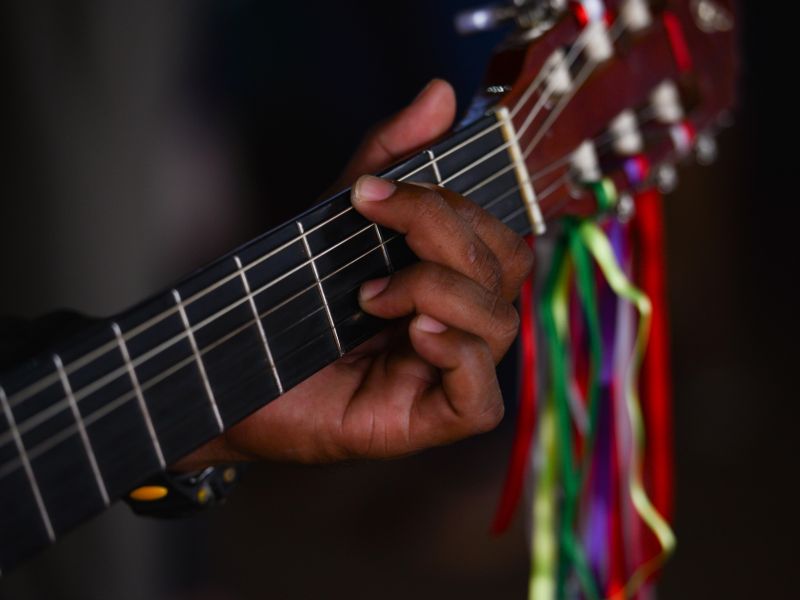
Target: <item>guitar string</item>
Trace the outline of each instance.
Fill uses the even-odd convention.
[[[368,250],[363,254],[323,277],[323,282],[367,255],[382,248],[399,236],[395,234],[378,245]],[[547,198],[572,179],[572,173],[565,173],[537,195],[542,199]],[[263,318],[304,294],[315,289],[318,285],[314,283],[288,297],[259,316]],[[598,151],[611,146],[616,140],[612,134],[606,132],[591,139]],[[271,338],[276,338],[283,334],[303,321],[324,310],[324,307],[319,307],[293,323],[280,330],[272,332]],[[481,207],[487,211],[507,197],[520,189],[520,185],[516,184]],[[522,207],[503,217],[502,222],[507,224],[527,212],[526,207]],[[556,214],[564,202],[560,201],[547,209],[544,214],[546,218]],[[357,288],[356,286],[329,298],[329,303],[334,303]],[[553,169],[546,169],[545,172],[539,171],[530,179],[535,181],[548,174]],[[568,153],[565,157],[550,164],[564,164],[572,155]],[[373,227],[368,226],[359,230],[353,237],[366,232]],[[642,119],[639,123],[644,123],[656,117],[652,115]],[[660,132],[645,137],[667,137]],[[496,172],[500,174],[508,172],[509,166]],[[468,191],[463,193],[468,196]],[[567,197],[566,202],[571,198]],[[248,322],[246,326],[252,324]]]
[[[308,265],[310,260],[298,265],[278,278],[255,290],[192,326],[192,330],[196,332],[235,308],[242,305],[282,279]],[[21,434],[31,430],[66,408],[65,399],[51,405],[46,409],[37,413],[18,425],[17,429]],[[78,402],[125,374],[129,368],[126,364],[85,386],[75,392],[75,397]],[[143,364],[186,337],[186,333],[171,337],[153,348],[131,360],[131,366],[135,368]],[[370,223],[356,231],[323,252],[314,256],[312,260],[317,260],[325,254],[338,248],[344,244],[373,229],[374,224]],[[313,290],[318,286],[315,282],[283,300],[261,315],[262,318],[276,311],[306,293]],[[520,189],[519,185],[515,185],[481,207],[487,210]],[[539,198],[546,198],[566,181],[566,176],[558,180],[555,185],[540,193]],[[367,254],[379,249],[388,244],[399,236],[395,235],[367,251]],[[348,263],[321,278],[323,282],[352,264]],[[512,220],[523,213],[526,209],[522,208],[507,216],[504,222]],[[277,337],[296,324],[296,322],[284,329],[271,334],[272,339]],[[0,446],[8,442],[10,438],[6,439],[10,432],[0,435]],[[330,298],[328,302],[335,302],[339,297]]]
[[[84,388],[77,393],[79,393],[81,398],[85,397],[98,389],[102,388],[105,384],[105,383],[98,385],[96,381],[94,384],[85,388]],[[360,234],[369,229],[373,226],[370,224],[344,240],[341,241],[335,246],[326,250],[326,252],[331,250],[345,242]],[[137,357],[138,364],[140,364],[151,358],[153,354],[151,350],[150,355]],[[523,211],[519,210],[515,211],[505,219],[508,220],[512,219],[521,214],[522,214]],[[393,237],[386,241],[382,244],[368,251],[368,253],[370,253],[385,245],[386,244],[397,236],[393,236]],[[305,265],[300,265],[291,271],[287,274],[285,274],[278,279],[281,279]],[[198,329],[208,323],[204,322],[196,325],[192,328],[193,330]],[[563,181],[558,181],[556,186],[551,186],[553,191],[562,184],[563,184]],[[512,189],[501,195],[500,198],[506,196],[516,190]],[[115,379],[121,375],[121,373],[112,373],[112,375],[111,380]],[[548,196],[550,192],[543,192],[539,197],[543,197]],[[239,270],[230,277],[230,280],[239,275]],[[290,298],[289,300],[288,300],[277,307],[276,308],[275,306],[273,310],[277,310],[279,308],[287,302],[291,300]],[[211,320],[213,320],[213,318],[217,318],[222,315],[219,313],[217,314],[212,316]],[[148,388],[155,384],[149,382],[144,385]],[[36,425],[28,425],[25,429],[25,431],[29,430],[31,428]],[[252,293],[253,296],[264,290],[262,289],[263,290],[258,290]],[[321,254],[312,258],[311,260],[313,260],[320,257],[323,254]],[[223,314],[229,310],[233,308],[231,307],[230,307],[226,310],[220,312]],[[184,334],[180,336],[175,336],[179,338],[179,339],[183,339],[183,336],[184,338],[186,334]],[[25,422],[20,426],[22,426],[28,424],[30,420]],[[498,198],[489,203],[492,204],[498,200],[500,199]],[[459,175],[464,173],[460,173],[450,178],[452,179]],[[41,422],[42,418],[40,416],[37,420],[37,421]],[[1,445],[6,442],[4,441],[0,441],[0,445]],[[61,412],[59,411],[64,409],[60,408],[55,412]],[[274,281],[269,284],[270,285],[277,282],[278,281]],[[238,302],[234,305],[238,306],[241,302]],[[301,294],[306,292],[308,290],[303,290],[305,291],[300,292]],[[52,406],[48,409],[52,409],[56,407]],[[247,267],[252,267],[252,262],[249,266]],[[244,300],[245,301],[247,300],[247,296]],[[490,178],[491,179],[495,178],[494,177],[494,176]],[[35,420],[36,417],[31,418]],[[332,217],[336,219],[336,216]],[[209,319],[205,320],[209,322]],[[242,269],[240,270],[244,270],[246,269]],[[169,344],[167,345],[171,345],[173,344]],[[18,402],[20,402],[19,399]],[[592,63],[587,63],[590,64]],[[487,207],[489,206],[488,204]]]
[[[443,153],[438,157],[426,162],[398,179],[403,181],[438,161],[467,146],[490,132],[502,126],[503,122],[497,122]],[[58,381],[57,374],[50,374],[11,395],[8,400],[12,408]],[[68,376],[116,347],[116,341],[112,340],[81,357],[72,361],[63,367]],[[128,341],[154,325],[176,313],[178,309],[177,305],[150,318],[122,335],[123,340]],[[182,305],[187,306],[212,291],[239,276],[238,270],[224,278],[186,298]],[[242,269],[245,272],[301,240],[303,236],[297,236],[249,263]],[[536,90],[548,73],[542,70],[528,87],[510,114],[516,114]],[[306,231],[306,236],[338,219],[354,209],[350,206]],[[577,37],[574,45],[583,48],[586,43],[585,31]],[[560,63],[570,69],[572,63],[566,65],[566,57]],[[525,131],[522,130],[517,135],[518,140]]]
[[[65,439],[77,432],[78,424],[72,424],[27,451],[28,459],[32,460],[46,452]],[[84,426],[88,427],[108,414],[119,408],[135,397],[135,391],[129,391],[83,418]],[[140,385],[142,392],[146,391],[176,372],[195,361],[192,354]],[[42,419],[43,413],[38,413],[18,426],[17,431],[21,435],[34,428],[49,417],[67,408],[61,402],[48,408],[46,418]],[[362,260],[400,236],[396,234],[380,244],[371,248],[334,271],[321,278],[323,282]],[[204,355],[252,326],[256,321],[252,319],[201,349],[200,356]],[[317,287],[315,283],[285,299],[282,303],[259,314],[259,319],[265,318],[285,305]],[[21,459],[15,458],[0,467],[0,480],[21,466]],[[324,307],[319,307],[294,322],[285,328],[273,334],[273,338],[281,334],[323,310]],[[552,194],[570,178],[566,175],[541,192],[540,197],[545,198]],[[525,208],[515,210],[503,218],[502,222],[507,223],[524,214]],[[331,329],[328,327],[303,345],[288,352],[283,357],[297,352]],[[335,302],[359,288],[361,283],[337,294],[330,301]],[[516,185],[488,203],[493,204],[520,188]],[[339,325],[350,316],[340,320],[334,325]],[[0,438],[0,446],[7,442]]]
[[[33,460],[51,449],[78,431],[78,424],[74,423],[60,430],[26,451],[29,460]],[[17,425],[16,430],[19,435],[23,435],[58,413],[69,408],[63,399]],[[111,401],[82,418],[84,427],[88,427],[97,421],[135,398],[136,390],[131,390]],[[148,380],[140,383],[140,391],[145,392],[179,370],[195,362],[195,355],[191,354]],[[334,271],[320,278],[321,283],[359,262],[401,236],[401,234],[395,234],[376,246],[372,247]],[[250,319],[237,328],[199,350],[201,357],[257,323],[255,319]],[[258,315],[260,320],[280,309],[284,305],[315,289],[318,283],[313,284],[297,292],[291,297],[284,300],[280,305],[272,307]],[[21,458],[17,457],[0,466],[0,480],[22,466]],[[323,310],[325,307],[319,307],[292,323],[283,330],[273,334],[273,338]],[[332,329],[327,326],[311,340],[300,346],[292,349],[280,358],[284,358],[301,350],[305,346]],[[339,293],[329,300],[333,302],[346,296],[359,288],[361,283]],[[515,210],[500,220],[504,223],[511,222],[523,213]],[[11,434],[7,432],[0,437],[0,447],[10,441],[5,438]],[[556,189],[542,193],[541,198],[546,197]],[[110,382],[125,374],[121,373],[114,376]],[[334,324],[339,325],[353,314]],[[76,395],[76,402],[85,397]],[[507,196],[512,190],[508,190],[501,195]],[[110,374],[102,379],[108,379]]]
[[[568,93],[560,97],[556,106],[552,109],[532,140],[528,145],[523,153],[524,158],[527,159],[532,151],[560,115],[563,110],[595,69],[600,64],[592,60],[588,60],[581,68],[579,72],[573,81]],[[624,21],[617,19],[608,29],[609,44],[614,44],[625,29],[625,25]]]
[[[548,175],[553,171],[569,163],[573,157],[573,153],[568,153],[560,158],[554,160],[540,168],[530,180],[534,181]],[[593,144],[598,155],[603,150],[617,141],[614,132],[607,131],[597,136],[586,140]],[[652,114],[647,110],[643,110],[637,113],[637,124],[641,126],[656,120],[656,116]],[[657,140],[661,138],[665,138],[670,135],[662,131],[642,131],[641,133],[644,141]]]
[[[34,458],[44,453],[77,431],[77,423],[62,430],[28,451],[28,456]],[[87,427],[126,403],[135,396],[133,392],[128,392],[95,411],[82,420]],[[194,361],[194,357],[190,356],[155,376],[140,386],[145,391]],[[396,234],[325,276],[320,280],[325,281],[396,239],[401,234]],[[248,321],[235,330],[218,339],[202,349],[200,353],[202,356],[256,323],[254,319]],[[315,288],[317,284],[315,283],[277,305],[258,315],[260,320],[294,299]],[[568,173],[539,194],[542,199],[549,196],[568,180]],[[0,480],[18,468],[18,459],[13,459],[0,467]],[[524,208],[513,211],[501,219],[505,224],[524,214]],[[488,203],[485,208],[489,207],[518,189],[520,185],[516,185]],[[39,423],[30,423],[33,417],[18,426],[21,434],[35,427]],[[336,295],[333,300],[343,297],[358,288],[360,284]],[[372,228],[373,223],[345,239],[342,243]],[[316,310],[296,321],[293,326],[308,318],[320,309]],[[301,348],[292,349],[288,354],[296,353]],[[80,393],[87,395],[84,388]],[[58,413],[66,407],[60,407]],[[145,362],[140,355],[139,360]],[[113,379],[121,376],[117,374]],[[323,335],[324,331],[317,336]]]
[[[85,388],[84,388],[78,392],[80,394],[80,398],[86,397],[88,395],[99,389],[104,385],[110,381],[115,379],[121,375],[121,373],[112,372],[111,376],[107,376],[108,381],[99,381],[94,382]],[[152,357],[156,352],[163,351],[164,347],[160,347],[155,349],[155,353],[152,349],[146,356],[137,357],[137,362],[140,364]],[[328,249],[327,252],[333,249],[342,243],[346,242],[355,235],[357,235],[370,228],[372,226],[367,226],[352,236],[343,240],[336,246]],[[226,310],[221,311],[211,318],[217,318],[221,316],[236,306],[240,305],[240,302],[231,306]],[[494,175],[483,182],[474,187],[469,191],[473,191],[478,188],[486,182],[491,180],[495,178]],[[56,406],[47,407],[49,412],[60,412],[61,409],[57,409]],[[465,169],[460,172],[450,177],[449,180],[454,179],[462,174],[469,169]],[[166,346],[167,347],[178,341],[184,337],[185,337],[185,334],[177,337],[179,338],[174,340],[173,339],[172,343],[167,343]],[[194,325],[193,330],[198,329],[208,323],[205,322]],[[239,275],[238,271],[229,276],[228,280],[232,280]],[[527,98],[523,98],[517,106],[514,111],[515,112],[520,108],[522,104]],[[287,274],[283,275],[288,275],[302,267],[306,265],[304,264],[298,266]],[[41,421],[46,415],[36,415],[39,417],[36,421]],[[137,334],[131,331],[127,334],[131,337]],[[259,293],[264,290],[257,290],[252,294],[254,295]],[[192,301],[193,297],[190,297],[186,302],[187,304]],[[246,268],[241,270],[247,270],[245,269],[253,266],[253,262],[246,267]],[[511,190],[502,196],[510,194],[515,190]],[[339,216],[340,215],[336,215],[327,221],[329,221]],[[322,255],[318,255],[310,260],[312,260],[318,258]],[[451,149],[451,152],[456,150],[459,147],[457,146],[453,149]],[[22,401],[18,398],[15,405]],[[318,228],[325,224],[324,222],[316,227]],[[522,127],[527,127],[530,121]],[[519,132],[524,133],[523,128]],[[482,160],[475,162],[482,162],[483,158]],[[494,153],[498,152],[496,149]],[[409,174],[404,177],[410,176]],[[73,366],[73,369],[77,368]],[[141,324],[139,327],[142,328]],[[0,442],[0,444],[2,443],[4,442]],[[306,262],[312,262],[308,261]],[[164,346],[164,344],[161,345]],[[162,317],[165,318],[167,317]]]
[[[66,399],[62,399],[17,425],[17,431],[25,433],[67,408]],[[127,365],[123,365],[75,392],[76,401],[80,401],[125,374],[127,370]],[[140,366],[181,340],[186,336],[180,334],[171,338],[131,360],[131,366],[135,368]],[[264,291],[266,287],[278,281],[274,281],[261,288],[254,290],[249,294],[193,326],[195,332],[234,308],[244,304]],[[261,315],[262,318],[276,311],[306,293],[314,290],[318,285],[314,282],[285,299]],[[327,251],[332,251],[349,241],[373,229],[374,225],[371,223],[361,228]],[[518,190],[519,186],[514,186],[487,204],[487,208]],[[367,253],[377,250],[386,245],[398,236],[394,235],[378,245],[370,249]],[[348,263],[321,278],[322,283],[352,263]],[[6,432],[0,436],[0,446],[10,441],[10,432]],[[283,330],[270,335],[274,338],[281,334]],[[302,262],[293,272],[303,267],[307,264]],[[313,259],[319,259],[324,254],[317,254]],[[330,302],[335,302],[337,298],[332,298]]]

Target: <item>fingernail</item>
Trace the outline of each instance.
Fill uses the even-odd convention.
[[[383,278],[377,279],[365,282],[360,289],[359,295],[360,299],[366,301],[370,300],[378,295],[388,286],[390,278],[388,276]]]
[[[434,78],[426,84],[424,88],[418,93],[412,102],[412,104],[414,103],[424,96],[427,91],[432,87],[437,80],[438,79]]]
[[[443,333],[447,328],[447,326],[440,322],[426,315],[422,314],[415,319],[415,326],[422,331],[430,333]]]
[[[359,178],[354,188],[354,195],[356,200],[361,201],[376,201],[385,200],[393,194],[396,188],[394,184],[386,180],[369,175],[365,175]]]

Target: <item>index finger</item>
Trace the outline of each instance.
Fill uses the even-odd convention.
[[[408,183],[393,182],[370,176],[362,176],[352,190],[353,205],[362,215],[371,220],[403,234],[409,247],[420,259],[444,265],[470,278],[495,294],[500,294],[501,265],[488,247],[447,202],[439,189],[433,189]]]

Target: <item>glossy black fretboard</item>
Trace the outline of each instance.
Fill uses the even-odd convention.
[[[385,323],[358,310],[358,284],[401,268],[415,260],[400,235],[369,223],[351,209],[348,189],[219,260],[168,291],[112,319],[97,324],[78,338],[0,376],[0,569],[4,570],[51,542],[151,476],[377,333]],[[489,116],[383,174],[389,178],[444,184],[486,207],[523,235],[531,229],[517,188],[518,179],[499,127],[462,147],[463,142],[495,124],[497,117]]]

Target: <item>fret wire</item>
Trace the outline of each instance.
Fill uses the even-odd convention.
[[[20,434],[16,429],[16,422],[4,390],[1,386],[0,389],[0,401],[8,423],[11,430],[21,463],[26,474],[41,519],[45,528],[50,543],[55,541],[55,535],[50,518],[42,497],[38,482],[33,471],[32,466]]]
[[[234,258],[248,299],[251,310],[255,318],[256,325],[263,344],[268,362],[280,394],[284,392],[283,386],[276,367],[263,325],[259,317],[256,305],[250,287],[248,279],[242,267],[241,259],[236,255]]]
[[[58,380],[56,376],[50,375],[13,394],[9,399],[10,405],[14,407]],[[69,374],[91,362],[114,348],[115,344],[113,341],[105,344],[65,366],[65,372]],[[177,307],[172,307],[150,318],[139,325],[126,332],[125,337],[126,341],[131,339],[177,312]],[[235,273],[219,280],[189,297],[185,301],[186,306],[190,304],[237,277]],[[282,244],[264,255],[253,260],[245,266],[245,270],[252,268],[291,246],[299,240],[299,236]],[[353,209],[351,205],[307,231],[310,233],[341,217]]]
[[[53,380],[49,377],[42,381],[32,384],[15,395],[12,401],[15,405],[23,401],[47,386]],[[443,153],[440,158],[448,155],[476,140],[501,126],[502,122],[498,121],[492,125],[474,135],[470,138]],[[103,353],[109,345],[102,347],[68,365],[70,372],[90,362]],[[308,233],[349,212],[354,207],[350,206],[343,210],[326,221],[319,224],[307,232]],[[200,291],[191,297],[192,301],[208,293],[229,279],[225,279],[206,289]],[[271,255],[280,250],[279,248],[247,265],[247,269],[266,259]],[[174,313],[174,308],[165,314],[158,315],[149,321],[157,322]],[[428,165],[424,165],[401,177],[399,181],[406,179]],[[136,328],[137,334],[153,323],[145,322]],[[524,103],[520,100],[511,113],[515,115]],[[527,92],[531,93],[536,89],[532,84]],[[526,155],[533,148],[529,146],[526,150]],[[295,241],[285,244],[286,247]],[[519,132],[518,138],[523,133]]]
[[[49,376],[12,395],[10,402],[12,408],[45,388],[56,380],[55,376]],[[114,347],[114,342],[109,342],[65,366],[65,372],[69,374],[91,362]],[[125,340],[129,340],[177,312],[177,308],[173,307],[162,312],[149,319],[125,333]],[[197,292],[185,300],[184,304],[188,305],[200,298],[220,287],[238,275],[232,274]],[[300,236],[288,241],[262,256],[250,262],[244,267],[244,271],[254,267],[297,242]],[[354,209],[351,205],[306,231],[309,234],[338,219]],[[480,135],[474,136],[466,141],[471,142],[492,130],[497,128],[501,124],[498,123],[482,131]],[[397,179],[402,182],[423,168],[430,166],[430,162]],[[464,146],[466,142],[440,155],[440,159],[450,154],[457,149]]]
[[[76,425],[71,425],[38,445],[29,451],[29,455],[32,460],[79,430]],[[84,420],[87,426],[96,422],[101,418],[123,405],[134,397],[134,392],[128,392],[99,409],[95,411]],[[142,391],[146,391],[187,365],[195,361],[194,356],[190,356],[155,376],[141,385]],[[249,321],[200,350],[201,355],[207,353],[240,333],[253,323]],[[322,282],[363,259],[381,246],[375,246],[322,278]],[[14,461],[9,461],[0,468],[0,480],[14,470],[7,467]],[[524,208],[512,212],[500,220],[505,223],[522,214]],[[361,283],[337,295],[334,300],[344,296],[358,288]],[[281,307],[276,306],[260,314],[260,319],[265,317]],[[293,296],[296,297],[315,287],[315,283]],[[401,235],[396,234],[383,242],[387,244]],[[313,314],[322,310],[321,306],[308,314]],[[546,198],[549,192],[545,191],[539,197]],[[307,315],[295,322],[299,322],[308,317]],[[287,299],[283,304],[291,300]]]
[[[132,359],[132,366],[138,367],[188,336],[188,328],[184,331],[166,340],[154,348]],[[75,395],[76,401],[81,400],[127,372],[124,366],[112,371],[78,391]],[[21,427],[26,427],[25,431],[36,426],[42,421],[63,410],[69,405],[66,397],[60,401],[53,404],[41,413],[47,413],[46,417],[40,417],[38,413],[27,420]],[[191,331],[197,331],[247,301],[247,297],[243,297],[191,327]],[[306,261],[288,271],[252,292],[254,296],[261,293],[304,267],[309,265],[311,261]],[[315,256],[318,259],[371,228],[373,224],[369,224]],[[279,307],[303,293],[315,287],[316,283],[281,303]],[[0,444],[6,443],[9,433],[5,433],[0,436]],[[28,422],[33,422],[28,428]]]
[[[133,366],[128,349],[120,328],[116,322],[112,322],[112,329],[118,342],[119,348],[128,371],[130,379],[134,389],[135,395],[157,458],[162,469],[166,468],[166,462],[151,417],[150,413],[145,401],[138,377]]]
[[[188,336],[186,331],[167,340],[158,346],[132,360],[132,364],[136,367]],[[125,368],[119,368],[78,391],[75,397],[78,401],[102,387],[125,372]],[[248,300],[243,298],[212,315],[191,328],[196,331]],[[305,261],[266,284],[254,292],[253,295],[260,293],[306,266],[311,262]],[[315,258],[321,257],[362,233],[374,225],[370,224],[359,230],[315,256]],[[56,403],[47,409],[49,412],[48,416],[64,409],[68,403],[66,398],[62,402]],[[327,222],[346,212],[350,207],[327,220]],[[384,245],[395,238],[394,237],[384,241]],[[231,275],[221,281],[231,280]],[[0,439],[4,443],[5,434]],[[305,232],[310,233],[315,227]],[[129,331],[126,337],[131,336]],[[35,426],[38,422],[30,426]]]
[[[429,161],[432,166],[434,173],[437,185],[443,185],[442,177],[439,169],[436,157],[434,151],[429,149],[424,152],[429,157]]]
[[[375,222],[373,225],[379,244],[381,248],[384,260],[389,274],[394,273],[394,268],[381,233],[380,228]]]
[[[13,407],[44,389],[56,380],[52,375],[36,382],[17,392],[9,398],[10,405]],[[67,365],[64,370],[68,374],[92,361],[113,347],[113,343],[108,343]],[[498,121],[441,154],[439,159],[446,157],[458,150],[465,147],[484,136],[500,127],[502,123]],[[540,85],[546,74],[540,71],[510,112],[513,118]],[[174,314],[176,309],[172,308],[154,317],[132,329],[126,334],[128,339],[137,335],[149,327]],[[244,269],[249,269],[296,242],[296,238],[248,264]],[[192,302],[227,282],[232,278],[228,277],[186,299],[188,304]],[[310,229],[307,234],[354,209],[351,205],[327,220]],[[398,180],[402,181],[431,165],[429,162],[414,169]],[[587,38],[585,32],[581,32],[572,48],[585,46]],[[624,30],[624,23],[618,20],[611,29],[622,24],[615,38]],[[518,135],[521,136],[527,127],[523,126]],[[576,57],[566,66],[570,67]],[[567,63],[566,56],[562,63]]]
[[[24,433],[34,428],[54,415],[68,407],[68,402],[65,398],[26,420],[20,427],[20,432]],[[137,367],[187,336],[185,332],[169,339],[153,349],[131,361],[132,367]],[[74,397],[79,401],[124,373],[124,369],[120,368],[106,375],[78,392]],[[380,247],[385,253],[387,244],[397,238],[397,234],[382,241],[382,243],[323,277],[322,282],[342,271]],[[291,295],[266,311],[260,314],[260,319],[266,317],[317,286],[316,282]],[[141,386],[143,392],[181,368],[192,362],[196,359],[192,356],[183,360],[174,368],[169,369],[164,376],[156,376]],[[244,298],[225,309],[209,317],[197,325],[193,329],[198,330],[231,308],[245,302]],[[373,224],[358,231],[327,250],[332,250],[377,224]],[[517,190],[519,186],[515,186],[487,204],[487,208]],[[202,355],[218,345],[215,343],[199,351]],[[0,445],[6,443],[8,434],[2,434],[0,438]],[[259,293],[269,286],[263,286],[252,295]],[[295,268],[293,272],[309,263],[305,262]],[[126,396],[126,401],[134,397],[133,392]],[[249,327],[252,323],[246,323],[244,327]],[[244,328],[240,328],[234,332],[238,333]],[[315,257],[323,256],[323,252]],[[229,340],[229,335],[224,338]],[[103,410],[99,409],[94,414]]]
[[[66,395],[74,418],[77,429],[89,461],[100,493],[105,506],[109,506],[110,502],[107,490],[101,474],[99,468],[98,464],[79,410],[67,375],[64,370],[62,360],[58,354],[53,354],[53,360]]]
[[[334,340],[340,356],[344,355],[337,331],[335,327],[334,321],[322,284],[315,261],[302,224],[299,220],[296,223],[301,234],[305,251],[311,262],[311,268],[315,277],[320,296],[324,306],[326,314],[332,330]]]
[[[25,421],[20,428],[22,432],[28,431],[58,412],[67,407],[67,398],[59,402],[55,403],[47,409]],[[185,331],[163,342],[158,346],[132,360],[133,367],[137,367],[187,336]],[[119,368],[80,390],[76,395],[76,399],[79,401],[124,373],[124,368]],[[247,298],[243,298],[238,301],[207,318],[193,327],[194,331],[198,330],[223,314],[244,302]],[[316,286],[315,282],[284,300],[261,316],[265,316],[278,309]],[[374,225],[369,225],[359,230],[344,240],[329,248],[324,252],[316,255],[317,258],[334,249],[365,231]],[[519,187],[515,187],[489,203],[487,207],[507,196]],[[290,275],[309,263],[306,261],[285,274],[281,278]],[[355,262],[351,261],[342,267],[324,277],[323,281]],[[255,291],[253,295],[260,293],[276,282],[273,281]],[[396,238],[396,235],[383,241],[384,246]],[[0,444],[5,443],[7,434],[2,434],[0,438]],[[190,363],[194,358],[190,357],[185,364]],[[142,386],[142,390],[146,390],[147,386]]]
[[[49,376],[13,394],[9,399],[10,405],[14,407],[44,389],[56,380],[56,376]],[[66,365],[65,372],[69,374],[91,362],[113,348],[114,342],[109,342]],[[164,311],[126,332],[125,339],[129,340],[175,313],[177,309],[173,307]],[[297,242],[301,238],[299,236],[282,244],[244,266],[245,271],[254,267]],[[225,277],[211,285],[197,292],[184,301],[188,305],[218,288],[234,278],[236,274]],[[468,139],[442,154],[439,158],[443,158],[462,148],[499,127],[501,123],[495,123]],[[333,216],[307,230],[305,234],[309,234],[327,225],[353,210],[353,206],[348,206]],[[428,162],[397,179],[402,182],[432,164]]]
[[[172,293],[178,307],[180,315],[188,340],[197,363],[198,368],[213,414],[218,426],[220,433],[224,431],[224,425],[206,372],[204,364],[199,351],[193,331],[179,293],[177,289],[173,289]]]

